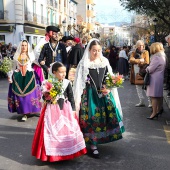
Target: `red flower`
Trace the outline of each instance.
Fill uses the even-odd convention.
[[[51,88],[52,90],[53,84],[47,81],[45,82],[44,82],[42,90],[42,92],[50,92]]]
[[[87,127],[87,123],[83,120],[79,123],[81,124],[83,128],[86,128]]]
[[[53,86],[52,83],[48,82],[45,84],[45,88],[47,89],[47,92],[49,92]]]
[[[105,127],[106,124],[105,123],[101,123],[100,126],[101,127]]]
[[[46,92],[43,94],[45,98],[45,100],[51,100],[52,99],[49,93],[50,92]]]
[[[93,123],[93,126],[96,127],[98,126],[98,123]]]
[[[95,138],[94,136],[93,141],[97,142],[98,140],[96,136]]]
[[[94,132],[93,131],[93,129],[91,128],[87,131],[90,133]]]
[[[83,94],[86,94],[86,90],[85,91],[84,89]]]

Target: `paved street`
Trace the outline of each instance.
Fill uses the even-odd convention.
[[[38,119],[36,116],[29,118],[27,122],[19,122],[17,119],[19,115],[9,113],[7,107],[7,97],[8,83],[6,79],[0,79],[0,170],[75,170],[108,170],[112,169],[119,170],[170,170],[170,143],[168,143],[170,135],[170,127],[165,123],[170,120],[170,111],[165,102],[164,103],[164,109],[165,111],[162,116],[157,120],[147,120],[146,117],[150,115],[151,110],[147,107],[139,108],[133,107],[138,101],[136,90],[134,85],[131,85],[127,80],[124,84],[124,88],[119,89],[119,93],[124,115],[124,123],[126,131],[123,135],[123,139],[119,141],[99,146],[99,151],[101,156],[100,159],[95,159],[87,155],[81,157],[73,160],[53,163],[46,162],[42,162],[31,156],[31,148],[33,136]],[[147,99],[145,101],[147,104]]]

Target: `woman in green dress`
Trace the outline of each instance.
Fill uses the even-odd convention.
[[[79,119],[80,126],[83,133],[86,144],[90,144],[91,151],[94,157],[97,158],[99,157],[99,152],[96,145],[112,142],[121,139],[122,139],[122,133],[124,132],[124,128],[122,120],[122,111],[117,90],[117,88],[107,89],[105,84],[105,80],[107,73],[113,74],[112,69],[109,63],[108,59],[102,56],[102,48],[99,41],[96,39],[91,39],[87,46],[82,59],[79,64],[77,68],[73,89],[76,107],[77,115]]]

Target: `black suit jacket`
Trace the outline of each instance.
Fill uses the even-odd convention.
[[[78,64],[82,58],[84,51],[80,44],[76,44],[74,47],[73,46],[69,56],[69,62],[68,60],[69,64],[74,65],[78,65]]]
[[[53,53],[49,45],[49,43],[46,43],[43,47],[40,54],[38,61],[40,63],[42,62],[40,61],[45,61],[45,65],[42,65],[40,64],[43,69],[47,71],[47,70],[50,66],[50,64],[54,62],[53,59]],[[62,62],[65,66],[67,63],[67,54],[65,45],[61,43],[60,42],[56,51],[56,53],[59,49],[61,52]]]

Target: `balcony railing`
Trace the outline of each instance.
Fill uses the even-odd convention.
[[[59,25],[55,23],[48,20],[47,21],[47,25],[58,26],[59,26]]]
[[[0,11],[0,20],[8,20],[8,11],[4,10],[6,11]]]
[[[26,12],[28,13],[25,13],[25,21],[30,22],[32,24],[37,24],[35,25],[39,24],[44,25],[48,25],[59,26],[57,24],[52,22],[48,19],[47,18],[40,15],[35,14],[30,12]]]
[[[53,6],[53,0],[48,0],[47,3],[47,5],[52,6]]]
[[[30,22],[36,24],[40,24],[47,25],[47,18],[40,15],[35,14],[31,12],[27,12],[26,14],[25,12],[25,21]]]

